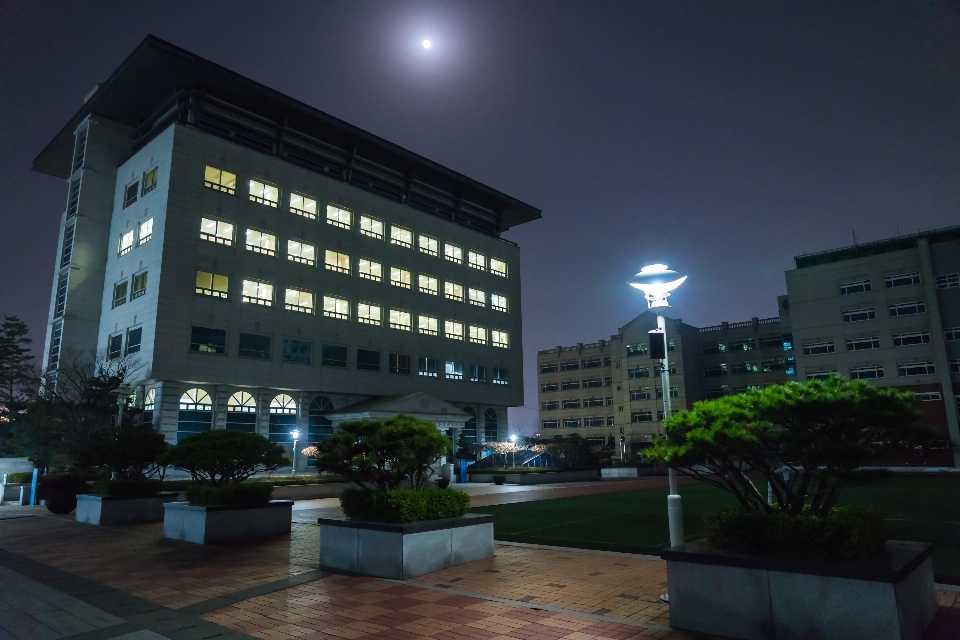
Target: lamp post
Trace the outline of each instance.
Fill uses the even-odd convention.
[[[295,476],[296,474],[296,450],[298,439],[300,434],[299,430],[295,429],[290,432],[290,433],[293,438],[293,447],[292,452],[293,456],[292,465],[292,475]]]
[[[517,440],[517,435],[513,435],[509,436],[510,443],[511,442],[514,446],[512,452],[511,450],[512,458],[512,466],[516,467],[515,466],[515,456],[516,446],[515,444]]]
[[[118,409],[117,430],[118,435],[121,428],[123,415],[123,410],[130,395],[134,394],[136,390],[125,383],[123,383],[117,388],[110,391],[110,394],[117,396]],[[111,480],[116,480],[116,473],[115,471],[111,473]]]
[[[628,284],[643,292],[649,309],[657,309],[657,331],[651,331],[651,358],[660,360],[661,383],[663,391],[663,419],[666,420],[671,414],[669,367],[665,320],[660,309],[670,307],[667,299],[672,291],[685,281],[688,276],[681,276],[663,264],[654,264],[643,267]],[[669,472],[668,516],[670,543],[671,547],[682,545],[685,541],[681,497],[678,492],[678,488],[676,471],[670,467]]]

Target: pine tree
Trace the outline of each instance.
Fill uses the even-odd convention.
[[[12,407],[20,398],[23,387],[29,385],[33,380],[32,362],[35,358],[30,352],[30,345],[32,341],[28,336],[28,326],[16,316],[5,316],[4,321],[0,328],[0,404]]]

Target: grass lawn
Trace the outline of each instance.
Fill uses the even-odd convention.
[[[496,514],[495,537],[499,540],[657,555],[669,542],[666,508],[667,488],[652,488],[637,491],[556,499],[478,508],[477,512]],[[888,531],[891,539],[934,542],[934,571],[938,582],[960,584],[960,476],[934,476],[910,475],[895,477],[883,482],[845,492],[841,503],[878,507],[884,511],[888,519]],[[725,493],[702,483],[682,487],[686,539],[692,540],[702,537],[701,518],[708,511],[734,500]]]

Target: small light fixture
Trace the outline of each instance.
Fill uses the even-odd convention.
[[[300,435],[300,434],[299,430],[294,429],[296,430],[291,431],[290,433],[294,440],[298,440]]]
[[[629,282],[631,286],[643,292],[648,303],[648,308],[669,307],[667,300],[671,292],[686,280],[687,276],[676,277],[678,273],[671,270],[665,264],[654,264],[643,267]]]

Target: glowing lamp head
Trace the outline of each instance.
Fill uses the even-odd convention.
[[[643,292],[648,304],[648,308],[669,307],[667,299],[672,291],[685,281],[688,276],[681,276],[663,264],[654,264],[643,267],[629,282],[631,286]]]
[[[424,49],[429,49],[432,47],[432,43],[429,39],[425,39],[424,41],[423,39],[422,45]]]
[[[517,436],[515,435],[511,435],[509,438],[511,442],[515,443],[517,439]]]
[[[299,438],[300,434],[299,430],[294,430],[290,432],[290,433],[294,440],[300,439]]]

